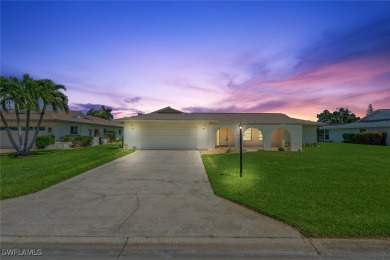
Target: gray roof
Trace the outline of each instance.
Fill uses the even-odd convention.
[[[360,129],[369,128],[390,127],[390,109],[377,109],[371,114],[355,122],[341,125],[324,126],[320,128],[323,129],[349,129],[351,128],[356,129],[356,128]]]
[[[168,107],[151,113],[134,116],[120,119],[116,119],[120,122],[131,121],[205,121],[219,123],[228,123],[257,124],[284,124],[307,125],[320,126],[324,124],[311,121],[291,118],[284,114],[280,113],[184,113],[180,111]],[[172,111],[177,111],[176,113]]]
[[[322,126],[321,129],[342,129],[357,128],[361,129],[368,128],[387,127],[390,127],[390,121],[369,122],[368,122],[357,121],[352,123],[340,125],[324,126]]]
[[[43,117],[42,122],[65,122],[87,124],[104,126],[113,127],[124,127],[119,122],[115,121],[111,121],[104,119],[96,117],[90,116],[85,115],[80,111],[71,110],[67,113],[63,111],[54,112],[51,110],[47,110]],[[14,110],[10,110],[4,113],[4,116],[8,122],[16,122],[16,116]],[[37,122],[40,117],[40,113],[35,111],[31,111],[30,120],[32,122]],[[20,112],[20,119],[23,123],[26,119],[26,112]]]

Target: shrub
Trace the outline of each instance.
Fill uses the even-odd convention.
[[[284,147],[280,146],[279,148],[278,146],[278,151],[285,151]]]
[[[76,135],[65,135],[62,139],[61,137],[61,141],[66,142],[70,142],[70,146],[71,148],[82,147],[92,146],[93,137]]]
[[[356,141],[355,134],[353,133],[345,133],[342,135],[344,140],[342,141],[345,143],[356,143]]]
[[[44,149],[47,145],[54,144],[55,144],[55,139],[54,135],[48,135],[44,136],[38,136],[35,144],[38,149]]]
[[[112,131],[107,131],[105,135],[108,140],[109,143],[114,143],[116,140],[116,132]]]
[[[364,132],[360,133],[357,133],[356,136],[356,143],[361,144],[381,145],[386,145],[386,139],[387,133],[383,132]]]

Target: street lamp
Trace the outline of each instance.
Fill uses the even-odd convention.
[[[240,177],[242,177],[242,131],[243,125],[242,127],[241,121],[239,125],[240,133]]]

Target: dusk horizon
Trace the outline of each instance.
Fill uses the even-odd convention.
[[[35,79],[49,78],[56,83],[66,86],[70,109],[84,111],[104,105],[112,108],[115,119],[154,111],[168,106],[185,112],[220,113],[283,113],[295,118],[317,121],[316,115],[327,109],[332,112],[340,107],[347,107],[359,117],[364,117],[369,103],[376,109],[390,108],[390,2],[203,2],[21,2],[1,1],[1,76],[20,76],[27,73]]]

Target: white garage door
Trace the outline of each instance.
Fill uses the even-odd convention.
[[[145,123],[142,128],[142,136],[141,145],[142,149],[187,149],[192,150],[197,149],[197,130],[195,124],[183,123]]]

